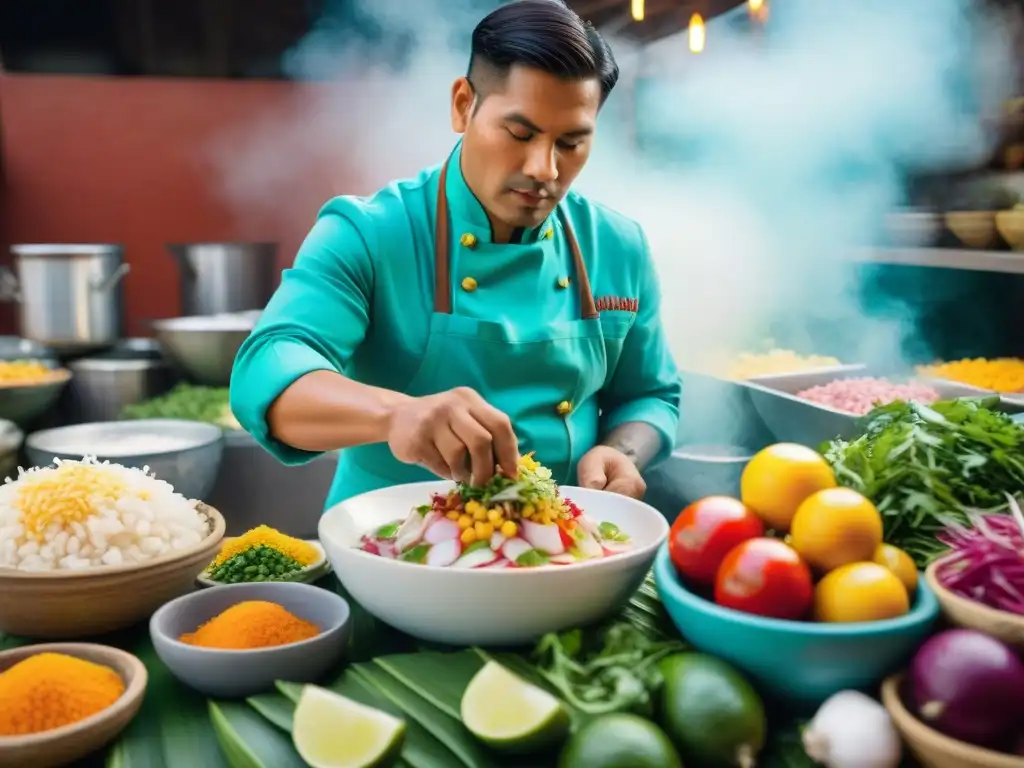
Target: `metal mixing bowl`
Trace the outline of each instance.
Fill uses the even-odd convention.
[[[677,447],[668,459],[644,474],[648,485],[644,501],[659,510],[671,523],[686,506],[698,500],[713,495],[724,495],[738,498],[740,491],[740,478],[747,464],[756,451],[742,446],[709,443],[705,444],[685,444]]]
[[[225,315],[195,316],[158,320],[153,322],[154,333],[169,361],[189,379],[198,384],[213,386],[228,386],[236,353],[255,325],[258,314],[250,312]]]
[[[138,420],[88,423],[38,431],[29,435],[25,441],[25,451],[31,466],[48,466],[55,458],[79,460],[88,452],[100,459],[125,466],[141,468],[147,466],[156,477],[169,483],[186,498],[204,500],[212,489],[217,479],[223,452],[223,433],[220,427],[200,422],[169,419],[144,419]],[[143,453],[137,450],[132,454],[130,443],[119,449],[109,447],[121,441],[130,441],[133,437],[154,435],[170,437],[182,445],[162,450],[157,446]]]

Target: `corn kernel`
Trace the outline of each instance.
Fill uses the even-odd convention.
[[[487,511],[484,507],[479,507],[473,511],[472,515],[474,520],[478,521],[482,521],[487,519]]]
[[[493,508],[487,511],[487,517],[488,521],[494,524],[499,524],[503,518],[503,513],[501,509],[497,508]]]
[[[468,545],[474,543],[477,539],[477,535],[475,530],[471,527],[466,527],[463,531],[460,538],[463,543]]]
[[[517,524],[509,520],[501,524],[500,533],[507,538],[511,538],[517,535],[518,531]]]
[[[481,522],[477,521],[474,526],[478,539],[489,539],[494,531],[494,525],[488,522]]]
[[[460,516],[460,512],[453,510],[446,513],[447,519],[452,520],[458,520]]]
[[[479,501],[473,500],[468,500],[465,505],[465,511],[470,514],[472,514],[477,510],[483,508],[483,505]]]
[[[522,508],[521,512],[523,517],[528,518],[532,517],[536,511],[533,504],[527,503]]]
[[[466,515],[461,515],[458,519],[458,525],[460,529],[467,529],[471,527],[473,522],[470,516]]]

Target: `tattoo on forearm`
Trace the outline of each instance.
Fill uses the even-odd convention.
[[[602,444],[613,448],[623,453],[642,471],[654,457],[660,448],[661,438],[659,433],[650,425],[642,422],[630,422],[617,427],[610,432],[602,439]]]

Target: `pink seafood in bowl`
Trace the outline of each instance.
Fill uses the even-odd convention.
[[[485,486],[459,485],[447,494],[435,492],[428,502],[413,508],[405,519],[398,519],[362,536],[358,548],[372,555],[438,567],[469,568],[518,568],[548,565],[567,565],[623,553],[634,549],[630,537],[612,523],[592,521],[572,500],[561,496],[549,470],[528,455],[521,458],[517,479],[498,475]]]
[[[883,378],[860,377],[854,378],[837,379],[826,384],[812,387],[797,393],[797,397],[834,409],[857,415],[865,415],[876,407],[898,401],[912,401],[927,405],[939,401],[940,395],[934,388],[919,382],[895,383]]]

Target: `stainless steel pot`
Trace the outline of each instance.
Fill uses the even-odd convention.
[[[187,316],[237,312],[264,308],[274,291],[278,272],[276,264],[277,245],[273,243],[194,243],[190,244],[168,244],[167,249],[178,258],[181,292],[181,314]]]
[[[163,360],[143,357],[129,353],[119,353],[107,355],[81,358],[68,363],[68,368],[74,373],[70,389],[69,422],[74,423],[111,421],[119,419],[124,406],[138,403],[164,393],[173,385],[175,378],[170,368]]]
[[[4,298],[19,305],[21,332],[25,338],[47,345],[59,354],[68,354],[108,347],[116,342],[122,331],[122,279],[130,268],[123,261],[123,248],[108,244],[24,244],[10,247],[15,259],[15,272],[0,266],[0,283],[3,287]]]

